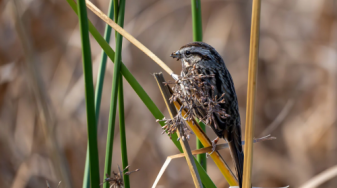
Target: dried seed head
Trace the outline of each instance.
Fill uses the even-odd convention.
[[[181,135],[183,139],[189,139],[191,132],[185,124],[184,120],[192,120],[195,118],[197,118],[205,123],[209,125],[214,121],[215,115],[222,118],[230,117],[220,105],[225,102],[225,94],[223,94],[219,97],[214,94],[214,84],[207,80],[207,78],[211,78],[215,76],[214,74],[205,75],[198,73],[195,64],[192,69],[185,75],[174,82],[174,86],[172,87],[173,93],[170,98],[170,102],[176,101],[179,98],[182,104],[182,109],[185,109],[187,113],[183,118],[180,112],[179,114],[172,119],[163,119],[166,125],[162,128],[164,129],[163,133],[166,132],[170,136],[175,133],[175,132],[180,125],[185,131],[184,135]],[[198,109],[200,108],[205,109],[207,115],[200,115]],[[172,84],[172,82],[167,82],[168,84]]]
[[[128,175],[132,174],[130,173],[138,172],[139,170],[140,169],[133,170],[135,171],[125,172],[130,166],[127,166],[122,172],[121,170],[119,166],[118,165],[119,172],[117,173],[113,171],[110,177],[107,173],[106,176],[106,177],[103,183],[99,184],[102,185],[106,182],[108,182],[110,184],[110,188],[120,188],[124,187],[123,176],[123,174]]]

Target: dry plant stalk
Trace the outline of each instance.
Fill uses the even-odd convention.
[[[192,154],[194,155],[203,154],[207,153],[212,152],[213,148],[212,146],[208,147],[195,150],[192,150]],[[254,139],[254,143],[262,142],[264,141],[273,140],[277,138],[269,135],[265,136],[260,138]],[[223,143],[225,144],[220,144],[216,145],[215,150],[216,151],[218,151],[229,147],[228,143]],[[181,154],[179,154],[168,156],[172,159],[174,159],[184,157],[184,155],[180,153]],[[245,143],[245,141],[242,141],[242,145],[246,144]]]
[[[244,147],[244,152],[245,156],[244,160],[243,181],[243,188],[249,188],[252,186],[251,181],[252,170],[253,148],[254,121],[254,116],[256,88],[256,84],[257,70],[259,50],[259,36],[260,20],[261,0],[253,0],[252,9],[251,33],[250,40],[249,66],[248,73],[247,99],[246,125],[245,139],[246,143]]]
[[[337,175],[337,165],[334,166],[329,168],[317,175],[312,178],[301,186],[299,187],[302,188],[313,188],[318,187],[322,184],[331,179],[336,177]]]
[[[173,159],[181,158],[185,156],[183,153],[178,154],[169,156],[168,156],[160,171],[157,176],[157,177],[152,187],[153,188],[155,188],[157,185],[160,179],[168,166]],[[193,150],[192,153],[194,155],[207,153],[212,151],[213,149],[213,147],[209,147],[200,149],[196,150]],[[254,143],[270,140],[273,140],[277,138],[273,137],[272,137],[269,135],[262,137],[254,140]],[[218,144],[215,149],[217,151],[229,147],[228,143],[224,143],[226,144]],[[242,141],[242,145],[246,144],[244,143],[246,142]]]
[[[100,10],[93,4],[88,0],[86,0],[86,4],[88,8],[105,22],[109,25],[116,31],[142,51],[147,55],[154,61],[170,75],[174,74],[173,73],[173,71],[161,60],[151,51],[147,48],[141,43],[112,20],[105,14]]]

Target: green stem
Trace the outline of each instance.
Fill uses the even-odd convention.
[[[121,147],[122,161],[123,169],[125,169],[128,165],[127,147],[126,136],[125,126],[124,107],[123,88],[123,82],[122,75],[120,75],[120,79],[118,91],[118,98],[119,110],[120,136]],[[130,188],[130,184],[129,177],[128,175],[123,175],[124,184],[124,188]],[[125,172],[126,172],[129,170],[127,169]]]
[[[118,17],[119,13],[118,15],[119,10],[119,7],[118,0],[113,0],[114,4],[114,15],[115,21],[118,25]],[[118,32],[115,32],[115,38],[117,41],[117,36]]]
[[[201,165],[202,165],[206,172],[207,170],[207,161],[206,154],[199,154],[198,156],[197,154],[197,159]],[[206,128],[205,124],[199,121],[198,122],[198,123],[201,128],[204,132],[206,132],[205,128]],[[199,149],[203,148],[203,146],[199,139],[195,140],[197,141],[197,149]]]
[[[114,67],[112,86],[111,102],[110,106],[109,123],[107,140],[106,149],[105,168],[104,173],[110,175],[111,169],[111,165],[113,149],[114,130],[115,126],[116,111],[118,91],[118,87],[119,79],[121,78],[120,74],[121,60],[122,40],[123,38],[119,33],[116,38],[116,52],[114,62],[115,62]],[[121,0],[120,2],[120,6],[118,18],[118,24],[123,28],[124,18],[125,1]],[[110,186],[108,182],[105,183],[104,184],[104,188],[110,188],[108,187]],[[116,7],[116,1],[118,0],[114,0],[114,7]]]
[[[192,17],[193,35],[193,41],[199,41],[201,42],[203,37],[202,34],[202,23],[201,8],[201,4],[200,0],[191,0]]]
[[[101,56],[101,60],[98,74],[97,79],[97,83],[95,93],[95,108],[96,122],[96,126],[97,128],[99,118],[102,93],[104,80],[106,67],[107,58],[107,54],[102,49]],[[87,146],[87,153],[86,158],[84,175],[83,182],[83,188],[90,188],[90,178],[89,169],[90,169],[89,162],[89,154],[88,147],[90,146]],[[112,28],[107,23],[106,25],[104,34],[104,38],[107,43],[111,42],[110,41],[111,32]],[[108,12],[108,16],[112,19],[113,19],[114,11],[113,1],[111,0],[110,3]]]
[[[90,176],[91,188],[99,187],[99,164],[98,155],[97,140],[96,119],[95,112],[94,91],[92,69],[91,54],[89,37],[88,28],[88,23],[85,0],[79,0],[77,10],[78,8],[78,14],[80,26],[82,45],[83,69],[85,85],[86,115],[87,113],[87,128],[88,136],[89,154]]]
[[[193,35],[193,41],[202,41],[202,23],[201,8],[201,4],[200,0],[191,0],[192,17]],[[197,154],[197,159],[206,171],[207,169],[207,163],[206,154],[199,154],[198,156]],[[197,139],[196,141],[197,149],[199,149],[203,148],[203,146],[201,142]],[[200,126],[203,131],[206,132],[205,126],[203,123],[199,123]]]
[[[123,82],[122,75],[121,73],[119,78],[118,93],[118,99],[119,115],[120,135],[121,148],[122,160],[123,169],[125,169],[128,165],[127,147],[126,136],[125,125],[124,108],[123,87]],[[118,6],[118,1],[116,0],[114,1],[115,13],[115,20],[122,28],[124,24],[123,22],[124,18],[125,6],[125,0],[120,0],[124,2],[120,2],[120,6]],[[123,174],[124,186],[124,188],[130,188],[130,185],[129,176]],[[116,42],[118,37],[121,37],[119,33],[115,31],[116,40]],[[122,43],[116,43],[116,48],[117,50],[117,45],[122,47]],[[128,169],[127,168],[124,172],[124,173],[128,171]],[[116,53],[120,53],[117,51],[116,49]]]

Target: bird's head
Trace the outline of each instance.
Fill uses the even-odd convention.
[[[191,67],[196,64],[203,63],[207,66],[207,63],[209,66],[213,62],[214,62],[219,65],[223,64],[223,60],[213,47],[205,43],[201,42],[194,42],[185,45],[175,52],[171,53],[171,57],[178,59],[176,60],[181,60],[183,69],[185,69],[189,67]]]

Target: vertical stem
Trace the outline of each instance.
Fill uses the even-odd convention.
[[[197,159],[201,165],[202,165],[206,172],[207,170],[207,161],[206,154],[198,154],[197,157]],[[196,142],[197,149],[205,148],[204,147],[199,139],[197,137]],[[199,125],[201,129],[205,132],[206,132],[206,127],[204,123],[200,122],[198,122]]]
[[[120,137],[121,147],[122,161],[123,169],[125,169],[128,165],[127,147],[126,136],[125,125],[124,108],[123,89],[123,81],[121,73],[119,78],[120,82],[119,81],[118,96],[119,113],[120,129]],[[124,184],[124,188],[130,188],[129,176],[127,175],[123,175]],[[127,169],[125,172],[126,172],[129,170]]]
[[[114,6],[114,15],[115,21],[118,25],[118,17],[119,13],[118,15],[119,9],[119,5],[118,1],[120,0],[113,0]],[[117,36],[118,32],[115,31],[115,37],[117,41]]]
[[[95,111],[98,123],[98,117],[100,113],[100,109],[101,101],[103,86],[104,79],[106,67],[107,58],[107,54],[102,49],[101,56],[101,61],[97,78],[97,84],[95,94],[95,106],[96,104]],[[104,36],[105,41],[108,43],[110,42],[111,32],[112,28],[107,23],[106,26]],[[111,0],[110,3],[108,12],[108,16],[113,20],[114,10],[113,0]]]
[[[86,156],[85,166],[83,180],[82,188],[90,188],[90,164],[89,160],[90,162],[89,156],[90,158],[89,151],[89,143],[87,143],[87,147]]]
[[[245,158],[244,159],[243,185],[244,188],[249,188],[252,186],[251,181],[252,168],[253,146],[254,122],[255,97],[256,93],[256,86],[257,70],[259,50],[259,36],[260,20],[261,0],[253,0],[252,11],[251,30],[250,43],[249,66],[248,75],[247,98],[246,126],[245,139],[246,143],[244,147]]]
[[[116,112],[118,89],[119,82],[120,76],[121,59],[122,39],[123,39],[121,35],[117,33],[116,42],[116,52],[114,62],[115,62],[114,67],[113,79],[112,86],[112,91],[110,108],[109,121],[108,133],[106,149],[105,168],[105,174],[106,174],[110,175],[111,169],[111,165],[113,149],[114,130],[115,124]],[[123,27],[124,19],[125,0],[121,0],[118,12],[118,24]],[[104,184],[104,188],[109,188],[109,183],[107,182],[105,183]],[[114,0],[114,7],[115,11],[117,6],[117,0]]]
[[[200,0],[191,0],[192,17],[193,35],[193,41],[202,41],[202,23],[201,8],[201,4]],[[199,154],[198,156],[197,154],[197,159],[206,171],[207,169],[207,165],[206,154]],[[196,140],[197,149],[199,149],[203,148],[203,146],[199,139]],[[199,124],[202,129],[204,132],[206,131],[205,126],[205,124]]]
[[[83,67],[85,86],[85,97],[86,103],[87,123],[88,141],[89,149],[90,177],[91,187],[99,187],[99,166],[98,155],[97,140],[96,119],[95,112],[94,95],[94,91],[92,69],[91,54],[89,37],[88,28],[88,24],[85,0],[79,0],[77,10],[78,8],[78,15],[79,19],[81,36],[82,46]]]
[[[203,37],[202,34],[202,23],[201,8],[201,4],[200,0],[191,0],[192,18],[193,36],[193,41],[199,41],[201,42]]]
[[[107,58],[107,54],[102,49],[101,56],[101,61],[97,78],[97,83],[95,93],[95,106],[96,122],[96,126],[97,128],[100,111],[101,98],[102,94],[104,80],[106,67]],[[88,148],[89,150],[89,145],[87,145],[87,150],[84,175],[82,188],[90,188],[90,178],[89,170],[90,166],[89,165],[89,153]],[[106,25],[104,34],[104,38],[107,43],[111,42],[110,41],[111,32],[112,28],[107,23]],[[112,19],[113,19],[114,12],[113,5],[113,0],[111,0],[110,3],[108,12],[108,16]]]
[[[120,131],[120,137],[121,147],[122,161],[123,169],[125,169],[128,165],[127,147],[126,136],[125,125],[124,108],[123,87],[123,82],[122,75],[121,73],[119,78],[118,97],[119,111]],[[121,0],[124,2],[120,2],[120,6],[118,6],[118,4],[117,0],[114,1],[115,5],[115,20],[122,28],[124,24],[125,0]],[[124,186],[124,188],[130,188],[130,185],[129,176],[123,174]],[[117,42],[117,38],[122,36],[117,32],[115,32],[116,40]],[[118,46],[117,45],[122,46],[122,40],[120,43],[116,43],[116,48]],[[122,53],[117,51],[116,51],[118,53]],[[127,169],[125,172],[129,171]]]

